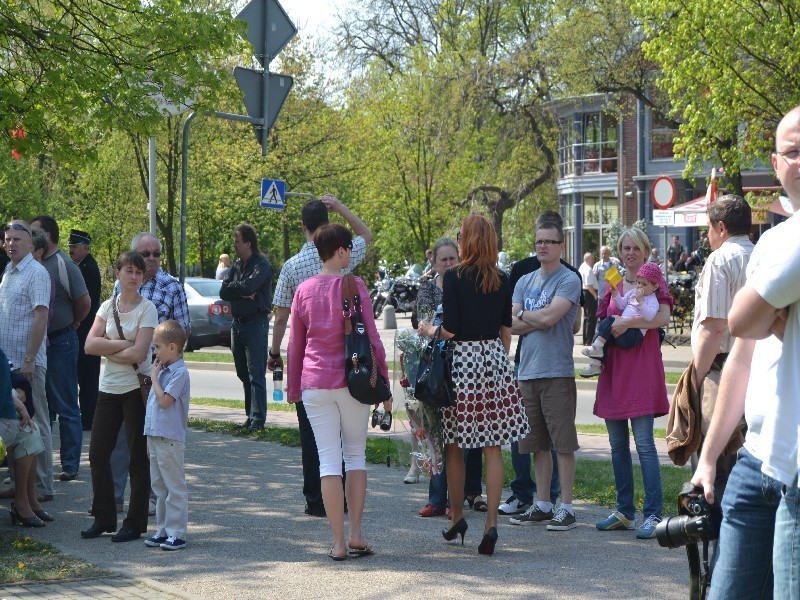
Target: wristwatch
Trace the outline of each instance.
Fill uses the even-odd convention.
[[[280,359],[281,357],[281,353],[273,354],[271,350],[268,350],[268,354],[270,358],[275,359]]]
[[[33,363],[35,359],[36,358],[30,355],[26,355],[24,359],[24,362],[28,364]]]
[[[526,310],[522,309],[516,313],[516,318],[521,319],[525,311]]]

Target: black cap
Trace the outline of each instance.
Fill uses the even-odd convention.
[[[90,235],[86,232],[75,229],[71,229],[68,245],[84,244],[91,245],[91,240]]]

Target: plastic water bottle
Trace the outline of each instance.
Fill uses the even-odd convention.
[[[277,366],[273,371],[273,394],[272,398],[274,402],[280,402],[284,401],[282,385],[283,377],[283,370],[282,366]]]

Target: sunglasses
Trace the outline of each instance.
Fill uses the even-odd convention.
[[[353,247],[353,245],[352,241],[347,244],[349,245],[343,246],[343,250],[344,249],[352,251]]]
[[[140,252],[140,254],[145,258],[150,258],[148,257],[152,256],[157,258],[161,256],[161,252],[159,251],[152,252],[152,253],[148,251]]]
[[[4,232],[11,230],[23,231],[31,235],[30,230],[25,226],[19,223],[9,223],[4,226]]]

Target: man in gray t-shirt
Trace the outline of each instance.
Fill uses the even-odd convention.
[[[576,526],[572,500],[575,472],[575,452],[578,448],[575,416],[577,399],[572,351],[574,342],[573,329],[581,292],[581,280],[560,263],[564,240],[563,231],[557,223],[544,223],[536,232],[536,252],[542,268],[521,278],[516,284],[512,299],[512,333],[522,335],[518,380],[531,430],[530,434],[518,444],[520,453],[534,453],[534,465],[537,481],[550,481],[553,465],[550,448],[556,449],[562,496],[561,506],[556,510],[551,502],[540,499],[521,515],[510,519],[510,523],[518,525],[548,521],[547,530],[566,531]]]
[[[77,376],[78,342],[77,327],[87,316],[91,307],[91,299],[79,267],[58,247],[59,229],[55,220],[51,217],[43,215],[33,219],[31,224],[44,230],[48,238],[48,247],[41,263],[49,271],[55,291],[54,308],[47,330],[47,345],[48,367],[46,377],[46,390],[51,420],[58,414],[60,436],[61,482],[76,479],[80,461],[83,429],[78,399],[78,381]]]

